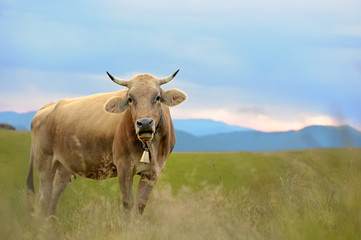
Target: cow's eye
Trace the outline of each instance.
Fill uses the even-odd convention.
[[[156,99],[156,101],[160,101],[161,97],[159,96],[157,96]]]
[[[128,103],[131,103],[133,101],[132,98],[129,97],[128,99]]]

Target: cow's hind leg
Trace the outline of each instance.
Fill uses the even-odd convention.
[[[51,215],[55,215],[57,204],[60,196],[63,192],[70,181],[71,179],[71,174],[62,164],[58,163],[57,162],[56,167],[55,178],[54,178],[52,190],[52,195],[50,205],[49,214]]]
[[[40,154],[37,156],[35,156],[35,161],[37,166],[39,178],[39,198],[41,207],[44,215],[48,216],[50,212],[50,203],[52,194],[53,182],[55,173],[53,168],[52,170],[52,161],[53,157],[50,155],[46,155]]]

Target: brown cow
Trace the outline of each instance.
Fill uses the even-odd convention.
[[[179,70],[173,74],[161,80],[147,74],[139,75],[128,81],[116,78],[107,73],[114,82],[128,88],[116,92],[99,94],[78,98],[61,100],[56,103],[48,104],[38,111],[31,123],[32,143],[29,175],[27,180],[28,198],[32,199],[34,194],[33,173],[33,164],[36,164],[40,181],[39,190],[40,203],[45,215],[55,214],[58,199],[70,180],[72,174],[94,179],[103,179],[111,177],[118,177],[124,209],[128,212],[134,206],[134,197],[132,189],[134,175],[138,173],[141,177],[138,186],[136,201],[137,210],[141,214],[145,207],[151,191],[159,176],[175,144],[175,136],[174,129],[168,106],[175,106],[186,100],[186,94],[176,89],[164,91],[159,86],[172,80]],[[33,204],[30,200],[29,207]]]

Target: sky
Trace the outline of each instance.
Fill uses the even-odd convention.
[[[170,110],[174,119],[212,119],[230,124],[265,131],[277,131],[296,130],[309,125],[337,125],[348,124],[361,131],[361,0],[355,0],[207,0],[156,1],[139,0],[127,1],[106,0],[52,1],[0,0],[0,111],[28,112],[41,108],[44,104],[62,99],[120,90],[120,86],[114,84],[106,75],[106,71],[120,78],[129,79],[141,73],[148,73],[160,78],[171,74],[180,68],[180,72],[173,81],[163,86],[163,90],[177,88],[187,93],[188,101]]]

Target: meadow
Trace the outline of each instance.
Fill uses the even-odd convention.
[[[199,239],[361,239],[361,149],[320,149],[261,153],[241,152],[213,153],[173,153],[168,160],[165,168],[152,194],[144,213],[141,217],[133,215],[125,216],[121,208],[120,192],[116,178],[98,181],[78,177],[70,183],[59,201],[57,212],[57,219],[45,220],[38,214],[31,218],[26,214],[25,185],[29,165],[30,133],[26,132],[0,130],[0,239]]]

